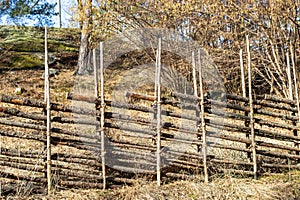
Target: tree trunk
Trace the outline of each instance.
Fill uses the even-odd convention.
[[[91,14],[92,10],[92,0],[86,0],[81,3],[85,5],[79,5],[82,1],[78,1],[78,6],[80,18],[82,19],[81,22],[81,38],[78,62],[77,68],[75,72],[75,75],[82,75],[87,73],[88,71],[88,56],[90,45],[90,41],[89,41],[91,36],[92,26]]]

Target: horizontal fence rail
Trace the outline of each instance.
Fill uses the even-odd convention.
[[[262,175],[300,170],[299,100],[286,99],[268,95],[252,95],[250,52],[248,50],[248,98],[246,94],[244,70],[241,66],[243,96],[217,91],[206,90],[202,75],[201,50],[195,58],[195,52],[192,53],[193,77],[193,90],[188,92],[176,92],[164,88],[161,79],[166,72],[162,67],[161,38],[156,53],[154,86],[150,92],[146,94],[130,91],[118,95],[127,99],[122,101],[109,92],[105,93],[103,43],[100,44],[100,58],[96,60],[96,49],[90,55],[94,70],[93,91],[90,96],[85,93],[67,93],[67,101],[73,101],[65,104],[50,102],[50,85],[48,73],[45,73],[45,101],[2,94],[0,98],[0,155],[1,193],[6,194],[19,192],[30,193],[34,191],[41,193],[46,192],[50,193],[53,188],[102,188],[117,187],[124,184],[130,185],[137,182],[137,176],[144,175],[150,180],[156,180],[158,185],[169,180],[180,179],[192,180],[200,177],[207,183],[214,174],[222,173],[257,178]],[[100,61],[100,71],[96,64]],[[83,84],[84,89],[90,86]],[[44,65],[47,67],[47,58]]]
[[[66,148],[75,149],[86,152],[84,154],[68,153],[57,153],[53,152],[51,156],[53,180],[56,184],[62,187],[78,187],[99,188],[103,187],[103,179],[101,175],[102,164],[99,156],[101,151],[101,146],[97,135],[89,134],[68,129],[64,126],[75,124],[97,126],[100,122],[81,118],[76,119],[69,116],[68,112],[74,112],[88,116],[100,116],[99,112],[67,105],[51,103],[52,112],[51,121],[52,125],[51,130],[52,134],[51,145]],[[207,146],[213,150],[208,151],[207,160],[208,169],[210,173],[227,173],[240,174],[245,176],[254,175],[252,161],[247,159],[246,154],[253,151],[245,145],[251,145],[251,140],[244,135],[251,130],[242,122],[249,120],[248,116],[243,115],[242,111],[248,111],[247,107],[242,104],[247,103],[248,99],[237,95],[225,94],[227,102],[205,99],[205,123],[207,131],[207,140],[216,139],[212,144]],[[294,115],[295,110],[289,107],[293,102],[276,98],[266,97],[253,100],[254,107],[260,106],[254,109],[255,139],[257,147],[256,151],[258,158],[258,174],[282,172],[299,168],[300,150],[296,144],[300,144],[300,137],[292,133],[300,129],[291,122],[298,120]],[[122,183],[131,184],[135,182],[129,175],[116,177],[109,174],[119,170],[134,174],[138,173],[147,174],[151,176],[155,175],[155,155],[152,157],[145,153],[156,151],[156,145],[151,142],[155,137],[155,129],[156,123],[152,120],[139,116],[133,116],[112,112],[109,108],[105,112],[105,129],[112,132],[125,131],[122,135],[123,139],[107,136],[114,145],[115,149],[108,153],[120,158],[120,163],[113,166],[108,166],[108,173],[106,179],[108,185]],[[45,143],[47,137],[43,134],[46,130],[46,126],[42,123],[46,120],[45,115],[23,111],[22,108],[29,107],[45,108],[45,104],[38,100],[2,95],[1,102],[5,102],[7,106],[1,106],[0,111],[5,117],[0,119],[0,136],[35,142]],[[16,175],[14,171],[1,170],[2,177],[19,183],[26,182],[31,182],[40,188],[48,182],[44,175],[46,171],[46,151],[26,151],[7,148],[2,145],[0,165],[23,172]],[[168,163],[167,167],[162,169],[162,177],[189,179],[198,173],[203,172],[202,156],[201,152],[182,151],[183,149],[172,150],[160,153]],[[202,136],[202,132],[189,127],[180,127],[173,122],[162,124],[161,137],[162,142],[185,144],[189,146],[202,146],[202,141],[196,136]],[[155,113],[150,107],[106,101],[106,106],[111,107],[124,108],[144,113]],[[193,101],[200,101],[193,96],[173,93],[168,97],[163,98],[162,104],[178,108],[179,102],[172,97],[183,98]],[[176,119],[184,119],[194,122],[201,123],[198,118],[174,111],[166,111],[161,114]],[[93,103],[100,103],[99,98],[68,94],[68,99]],[[128,97],[146,101],[155,101],[153,96],[127,92]],[[211,110],[212,105],[220,106],[226,105],[226,113]],[[178,132],[196,137],[192,138],[176,138]],[[144,164],[151,167],[145,169],[138,167],[142,159]],[[131,167],[135,160],[126,160],[126,158],[137,158],[136,168]],[[130,170],[125,168],[126,162],[130,162]],[[221,153],[233,154],[230,159]],[[283,122],[277,122],[278,116],[282,116]],[[220,122],[216,117],[221,117],[225,121]],[[22,107],[17,108],[7,105],[18,105]],[[145,140],[143,144],[138,143],[137,140]],[[119,121],[127,122],[123,124],[114,123]],[[244,156],[243,160],[234,155]],[[185,106],[188,111],[191,107]],[[273,115],[268,112],[277,113]]]

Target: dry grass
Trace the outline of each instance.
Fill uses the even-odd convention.
[[[204,183],[200,180],[188,181],[178,181],[171,183],[162,185],[161,187],[158,187],[155,182],[142,181],[132,186],[124,186],[120,188],[105,190],[88,190],[80,189],[64,190],[55,193],[47,197],[39,195],[37,196],[33,196],[28,199],[94,199],[113,200],[117,199],[128,200],[132,200],[136,199],[141,200],[159,200],[200,199],[217,200],[254,199],[270,200],[273,199],[295,200],[300,199],[300,172],[294,172],[293,181],[287,181],[288,174],[283,175],[269,176],[264,177],[259,180],[254,180],[250,178],[240,179],[234,178],[230,176],[219,178],[215,178],[209,183]]]
[[[300,199],[300,172],[266,177],[257,181],[250,179],[238,179],[231,176],[219,177],[215,177],[210,183],[206,184],[200,180],[186,181],[178,181],[166,184],[158,188],[154,182],[141,181],[133,186],[125,186],[115,189],[110,189],[105,191],[99,190],[73,189],[67,189],[59,191],[47,197],[43,195],[31,196],[24,197],[24,193],[17,194],[14,198],[23,199],[97,199],[165,199]],[[31,71],[17,71],[5,72],[0,79],[0,93],[13,94],[16,87],[22,87],[27,90],[22,96],[29,96],[32,98],[43,99],[43,80],[40,79],[42,71]],[[65,103],[71,103],[65,99],[65,92],[71,91],[73,82],[72,71],[62,70],[58,77],[53,77],[51,87],[54,101]],[[20,140],[4,138],[0,137],[0,141],[7,146],[5,147],[26,150],[38,148],[36,144],[27,142],[20,143]],[[245,155],[222,150],[215,153],[220,157],[233,160],[236,159],[246,160]],[[59,147],[53,147],[55,152],[66,152],[71,153],[76,151],[75,149]],[[228,142],[227,145],[236,145],[232,142]],[[294,180],[287,182],[289,177]],[[82,153],[78,151],[75,153]]]

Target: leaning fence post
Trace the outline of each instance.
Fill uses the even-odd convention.
[[[294,97],[293,99],[293,91],[292,80],[291,69],[289,56],[289,52],[286,52],[286,58],[287,66],[286,70],[288,79],[288,85],[289,95],[289,99],[293,101]],[[297,126],[297,122],[296,120],[292,120],[292,124],[293,126]],[[294,135],[297,135],[297,130],[293,129],[292,131]],[[288,157],[288,165],[290,166],[291,163],[290,164],[290,160]],[[295,112],[293,110],[292,115],[293,116],[295,116]],[[290,168],[289,166],[289,179],[290,181]],[[294,105],[292,105],[290,106],[294,107]]]
[[[254,123],[254,111],[253,106],[252,87],[252,83],[251,62],[250,51],[250,47],[248,35],[246,36],[247,50],[247,55],[248,73],[248,78],[249,96],[250,115],[250,123],[251,137],[252,153],[253,165],[254,179],[257,179],[257,165],[256,146],[255,136]]]
[[[99,83],[98,69],[96,61],[96,49],[93,49],[93,60],[94,76],[94,87],[95,85],[94,92],[95,98],[98,98],[99,92],[98,81]]]
[[[240,64],[241,74],[242,90],[242,94],[245,99],[246,97],[246,91],[245,76],[244,70],[243,59],[243,51],[241,48],[239,53],[240,59]]]
[[[158,46],[156,67],[155,82],[157,95],[156,94],[157,115],[156,117],[157,121],[156,127],[157,143],[157,185],[160,186],[161,182],[161,154],[160,156],[161,150],[161,38],[159,38],[158,42]]]
[[[100,98],[99,97],[99,89],[98,85],[99,83],[98,68],[96,58],[96,48],[94,48],[92,52],[93,54],[93,63],[94,79],[94,94],[96,99]],[[96,132],[98,136],[100,132],[100,138],[101,136],[101,132],[102,128],[100,131],[99,127],[102,125],[96,125]],[[99,108],[99,103],[96,102],[95,105],[95,109],[98,110]],[[96,117],[97,122],[98,121],[100,120],[98,114]],[[102,148],[101,150],[101,156],[102,154]],[[89,56],[90,58],[90,55]]]
[[[292,65],[293,73],[294,82],[295,92],[297,108],[298,116],[298,125],[300,125],[300,110],[298,89],[296,73],[296,69],[295,62],[293,54],[293,50],[292,46],[290,46],[291,56]],[[294,136],[298,136],[298,133],[296,129],[294,132]],[[299,148],[299,143],[295,143],[295,147]],[[299,152],[298,155],[300,154]]]
[[[47,178],[48,194],[50,194],[51,190],[51,146],[51,123],[50,97],[50,84],[49,77],[48,58],[48,43],[47,38],[48,36],[47,27],[45,27],[45,74],[44,78],[45,84],[44,82],[45,90],[45,96],[47,119],[46,123],[47,123],[46,127],[47,143]]]
[[[248,97],[246,95],[246,90],[245,75],[245,71],[243,61],[243,51],[244,50],[240,49],[240,54],[239,52],[240,60],[240,67],[241,73],[242,89],[242,94],[244,98]],[[249,127],[249,120],[247,119],[245,119],[245,124],[244,122],[245,127]],[[251,153],[249,152],[247,153],[247,157],[250,161],[252,159],[251,157]],[[244,113],[245,117],[248,117],[249,114],[246,110]],[[246,133],[246,138],[249,139],[249,133]],[[248,144],[246,144],[246,148],[248,148],[251,146]],[[247,106],[247,102],[243,104],[245,105],[243,106]]]
[[[208,178],[207,159],[207,150],[206,133],[205,116],[204,97],[203,82],[202,77],[202,73],[201,56],[201,52],[199,48],[198,55],[198,63],[199,75],[200,93],[200,105],[201,113],[200,111],[202,134],[202,151],[203,157],[204,175],[204,179],[206,183],[208,182]]]
[[[104,96],[104,66],[103,59],[104,61],[103,55],[104,57],[103,50],[103,42],[101,42],[100,45],[100,87],[101,93],[100,91],[101,101],[100,109],[101,115],[100,123],[101,137],[101,153],[102,167],[103,185],[103,189],[107,188],[106,187],[106,176],[105,157],[105,153],[106,155],[105,148],[105,134],[104,130],[105,126],[104,127],[105,113],[105,105],[106,107]]]
[[[287,51],[286,55],[287,65],[287,70],[286,68],[287,72],[288,82],[289,98],[291,100],[293,100],[293,91],[292,86],[293,88],[292,84],[292,80],[291,71],[290,65],[289,54]]]
[[[193,50],[192,55],[192,62],[193,72],[192,70],[193,78],[194,91],[194,95],[197,99],[198,97],[198,92],[197,83],[196,66],[195,52]],[[196,109],[196,115],[197,119],[196,123],[197,133],[199,133],[200,129],[200,123],[199,123],[200,121],[199,116],[200,118],[199,111],[200,110]],[[201,149],[201,145],[197,145],[197,152],[200,152]],[[198,134],[196,139],[201,140],[201,138]],[[197,107],[198,109],[199,104],[198,102]]]

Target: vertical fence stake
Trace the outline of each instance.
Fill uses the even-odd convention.
[[[291,71],[290,65],[289,54],[287,51],[286,55],[287,63],[287,67],[286,71],[287,71],[288,82],[289,98],[291,100],[293,100],[293,91],[292,86],[293,88],[292,84],[292,80]]]
[[[287,66],[286,70],[288,79],[288,84],[289,98],[290,100],[294,100],[293,95],[293,89],[292,80],[291,69],[290,62],[289,53],[287,50],[286,54],[286,58]],[[292,122],[293,126],[297,126],[297,120],[293,120]],[[293,135],[297,135],[297,130],[293,129],[293,131],[292,129]],[[292,115],[293,116],[297,115],[296,114],[293,110]],[[291,162],[289,158],[288,160],[288,165],[290,166],[290,162]],[[289,168],[289,181],[290,179],[290,167]],[[294,105],[291,105],[291,107],[294,107]]]
[[[248,77],[249,97],[250,115],[250,125],[251,135],[252,153],[253,165],[254,179],[257,179],[257,164],[256,145],[255,139],[254,120],[254,111],[253,106],[252,87],[252,83],[251,62],[250,51],[250,47],[248,35],[246,36],[247,50],[247,55],[248,73]]]
[[[105,148],[105,140],[104,123],[105,117],[104,119],[105,113],[105,105],[106,107],[104,96],[104,66],[103,59],[104,61],[103,55],[104,57],[103,50],[103,42],[101,42],[100,45],[100,84],[101,90],[100,94],[101,96],[101,117],[100,121],[101,137],[101,153],[102,167],[103,185],[103,189],[106,189],[106,176],[105,157],[105,153],[106,155]]]
[[[93,54],[93,63],[94,79],[94,92],[95,98],[98,98],[99,96],[99,89],[98,85],[99,83],[98,68],[96,58],[96,48],[94,48],[92,52]],[[101,132],[102,128],[100,131],[99,127],[102,125],[96,125],[96,133],[101,135]],[[97,103],[95,103],[95,109],[98,110],[99,108],[99,104]],[[96,117],[96,121],[99,121],[100,120],[98,114]],[[102,154],[102,147],[101,149],[101,156]],[[88,55],[90,61],[90,54],[89,56]],[[102,157],[101,158],[102,160]]]
[[[244,98],[248,97],[246,95],[246,90],[245,75],[245,71],[243,61],[243,51],[241,48],[239,53],[240,59],[240,67],[241,73],[242,89],[242,94]],[[250,151],[249,153],[248,151],[247,156],[248,160],[252,161],[251,155]],[[249,127],[249,121],[247,120],[245,120],[245,124],[244,122],[245,127]],[[244,113],[244,114],[246,118],[249,114],[246,110]],[[249,138],[249,133],[246,133],[246,138]],[[248,144],[246,144],[246,148],[248,148],[251,146]],[[245,102],[244,106],[247,106],[247,102]]]
[[[208,180],[208,176],[207,161],[207,150],[206,133],[205,116],[204,97],[203,82],[202,77],[202,73],[201,56],[201,52],[199,48],[198,55],[198,63],[199,75],[200,93],[200,105],[201,113],[200,111],[202,134],[202,142],[203,140],[202,147],[203,160],[204,172],[204,179],[207,184]]]
[[[46,127],[47,143],[47,178],[48,194],[52,193],[51,192],[51,178],[52,180],[51,173],[51,130],[50,132],[51,126],[50,99],[50,85],[49,76],[48,57],[48,36],[47,25],[45,28],[45,74],[44,78],[45,84],[45,99],[46,105],[47,119],[46,123],[47,123]]]
[[[161,38],[159,38],[158,42],[158,46],[156,67],[155,82],[157,95],[156,93],[157,117],[156,115],[157,122],[156,126],[157,144],[157,185],[160,186],[161,184],[161,154],[160,156],[161,150]]]
[[[242,94],[245,99],[246,97],[246,91],[245,76],[244,70],[243,59],[243,51],[241,48],[239,53],[240,59],[240,65],[241,73],[242,89]]]
[[[194,95],[197,99],[198,97],[198,92],[197,83],[196,66],[195,52],[193,50],[192,55],[192,65],[193,69],[192,73],[193,77],[194,93]],[[197,109],[196,112],[197,121],[196,123],[197,133],[199,133],[200,127],[199,128],[200,124],[200,117],[199,112]],[[197,145],[197,152],[199,153],[201,150],[201,146],[199,145]],[[201,138],[199,135],[197,136],[198,140],[201,140]],[[197,106],[198,108],[199,104],[199,102]]]
[[[293,55],[293,50],[292,46],[290,46],[291,56],[292,65],[293,73],[294,82],[295,92],[297,108],[298,116],[298,125],[300,125],[300,110],[299,99],[298,88],[297,81],[296,70],[295,61]],[[298,136],[297,130],[294,131],[294,136]],[[299,148],[299,144],[297,143],[295,143],[295,147]],[[298,153],[299,156],[300,154],[300,153]],[[297,154],[297,152],[295,153]]]
[[[198,97],[196,96],[198,96],[197,89],[198,91],[197,87],[197,83],[196,70],[196,62],[195,57],[195,53],[193,50],[192,55],[192,60],[193,74],[192,73],[193,77],[194,92],[194,96]]]
[[[99,82],[98,69],[96,61],[96,49],[93,49],[93,60],[94,76],[94,87],[95,85],[94,91],[95,97],[98,98],[99,96],[99,89],[98,84]]]

